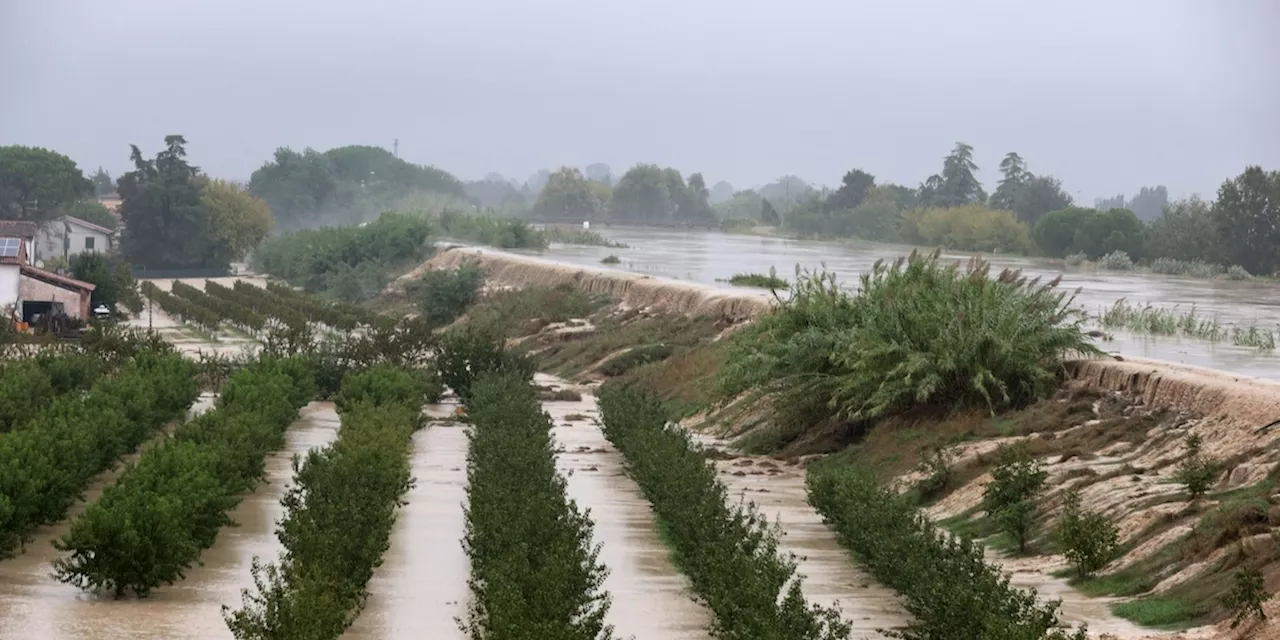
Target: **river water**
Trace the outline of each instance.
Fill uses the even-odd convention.
[[[558,262],[597,267],[604,256],[617,255],[622,262],[610,268],[740,290],[720,281],[740,272],[766,273],[773,267],[782,278],[793,279],[796,265],[809,269],[825,268],[836,273],[847,286],[856,286],[857,275],[870,269],[877,260],[889,260],[909,254],[911,247],[881,244],[801,240],[711,232],[602,227],[601,232],[610,239],[630,245],[625,249],[557,244],[541,257]],[[1254,324],[1274,332],[1280,329],[1280,285],[1274,282],[1210,280],[1139,273],[1056,267],[1041,260],[1012,256],[989,256],[993,269],[1020,268],[1028,275],[1050,279],[1062,275],[1064,288],[1081,288],[1075,302],[1094,315],[1123,297],[1132,303],[1186,309],[1194,305],[1199,315],[1216,316],[1223,325],[1247,326]],[[1280,379],[1280,350],[1271,352],[1187,338],[1157,337],[1114,331],[1114,340],[1099,344],[1106,351],[1196,365],[1265,378]],[[968,254],[946,254],[949,259],[967,260]]]

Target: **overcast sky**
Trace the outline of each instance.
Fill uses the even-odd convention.
[[[326,148],[349,144],[390,145],[398,137],[402,158],[442,167],[467,180],[495,171],[523,180],[539,168],[607,162],[617,175],[637,161],[669,165],[743,188],[789,173],[831,185],[851,166],[912,187],[940,168],[942,158],[958,139],[974,145],[981,179],[993,189],[1002,154],[1017,150],[1036,172],[1056,175],[1083,201],[1162,183],[1176,196],[1197,192],[1211,195],[1221,181],[1251,164],[1280,168],[1280,0],[951,1],[754,0],[416,0],[0,0],[0,144],[39,145],[67,154],[88,170],[103,165],[114,174],[128,167],[128,143],[154,154],[167,133],[185,134],[193,162],[217,176],[244,180],[280,146]]]

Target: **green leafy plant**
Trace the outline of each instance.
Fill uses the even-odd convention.
[[[479,297],[485,281],[485,273],[478,263],[470,263],[451,269],[434,269],[425,271],[419,279],[410,287],[410,292],[417,297],[421,316],[426,321],[434,326],[446,326],[462,315]]]
[[[749,273],[741,273],[733,275],[728,281],[732,285],[736,286],[764,288],[774,290],[787,290],[791,284],[785,279],[777,277],[775,268],[771,267],[769,274]]]
[[[1001,529],[1012,537],[1017,544],[1019,553],[1026,553],[1027,544],[1037,525],[1037,513],[1035,501],[1043,491],[1048,474],[1036,460],[1032,459],[1023,447],[1001,445],[997,452],[997,462],[992,471],[992,481],[985,486],[983,501],[983,506],[990,518],[994,518],[999,524]]]
[[[1073,490],[1066,493],[1064,497],[1064,509],[1057,531],[1058,541],[1064,555],[1075,567],[1077,575],[1082,578],[1090,576],[1103,567],[1114,557],[1118,547],[1118,527],[1102,514],[1083,509],[1079,493]]]
[[[1252,616],[1263,621],[1267,618],[1262,605],[1272,597],[1265,590],[1264,576],[1257,567],[1244,567],[1236,572],[1231,590],[1223,598],[1223,603],[1233,615],[1231,628],[1235,629],[1247,619]]]
[[[1175,472],[1174,477],[1176,481],[1183,485],[1191,500],[1196,500],[1204,496],[1221,473],[1222,465],[1220,461],[1204,455],[1201,450],[1204,441],[1198,434],[1190,434],[1185,438],[1184,445],[1188,452],[1187,457],[1180,463]]]
[[[600,263],[612,265],[621,263],[621,259],[617,255],[611,254],[600,260],[602,262]]]
[[[492,371],[503,371],[512,373],[527,381],[532,380],[535,367],[529,357],[507,350],[503,336],[489,327],[470,325],[451,328],[441,337],[435,357],[435,362],[440,380],[460,398],[465,402],[469,397],[472,383],[481,372]]]
[[[723,484],[717,479],[715,467],[701,455],[684,430],[666,427],[666,411],[656,397],[607,384],[598,396],[605,435],[624,456],[628,470],[650,502],[674,554],[675,563],[690,579],[694,590],[714,616],[711,631],[714,638],[748,638],[764,640],[824,640],[850,637],[850,627],[840,619],[839,610],[807,603],[802,593],[802,579],[796,575],[796,559],[779,551],[779,533],[750,502],[733,507]]]

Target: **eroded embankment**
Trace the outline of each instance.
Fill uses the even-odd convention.
[[[607,295],[628,308],[645,308],[692,315],[744,319],[756,316],[769,310],[773,303],[768,294],[728,291],[702,285],[629,273],[560,264],[540,259],[471,248],[455,248],[443,252],[389,285],[390,290],[400,289],[429,269],[453,268],[472,261],[478,262],[486,271],[490,283],[514,287],[571,285],[587,292]]]

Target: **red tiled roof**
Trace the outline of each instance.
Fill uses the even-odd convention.
[[[38,229],[37,223],[31,221],[19,220],[0,220],[0,236],[5,236],[25,238],[29,239],[34,238]]]
[[[96,287],[96,285],[64,276],[29,265],[22,265],[20,269],[22,275],[35,278],[64,288],[92,292]]]

